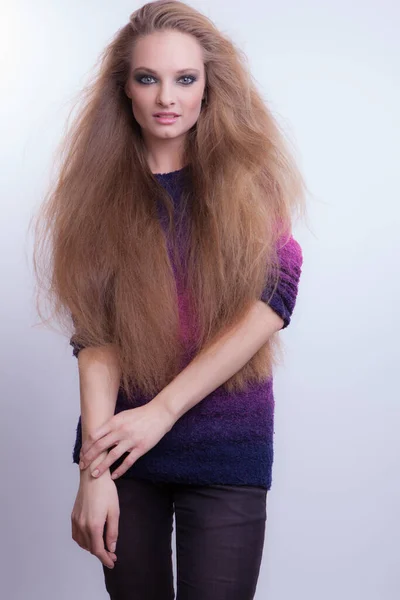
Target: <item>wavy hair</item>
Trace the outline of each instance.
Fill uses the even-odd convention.
[[[155,209],[157,197],[168,211],[168,232],[175,238],[171,198],[149,168],[142,134],[124,89],[128,78],[133,45],[140,38],[154,32],[173,30],[194,36],[202,48],[206,77],[206,101],[194,126],[186,133],[183,164],[188,165],[183,191],[190,209],[190,233],[184,269],[185,283],[196,325],[190,353],[192,357],[210,345],[242,319],[268,283],[272,293],[279,279],[278,240],[291,231],[294,214],[304,215],[306,186],[279,125],[257,90],[242,52],[214,26],[208,18],[183,2],[162,0],[145,4],[131,15],[127,24],[118,30],[100,56],[97,70],[77,98],[83,103],[58,148],[59,167],[36,217],[33,263],[39,288],[36,307],[42,320],[41,295],[50,303],[52,314],[82,346],[114,344],[122,373],[122,386],[128,397],[137,390],[155,395],[179,373],[187,349],[180,338],[177,290],[166,241]],[[229,391],[243,389],[247,383],[269,377],[282,347],[277,334],[273,335],[243,368],[222,385]]]

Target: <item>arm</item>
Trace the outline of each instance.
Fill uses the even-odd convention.
[[[225,381],[248,362],[248,361],[267,340],[270,336],[282,327],[283,321],[266,303],[259,300],[254,302],[250,309],[242,320],[206,349],[204,349],[166,386],[149,402],[141,406],[120,413],[114,416],[93,435],[93,444],[85,444],[84,453],[84,470],[102,452],[110,447],[110,435],[116,448],[111,450],[101,464],[97,463],[98,468],[85,471],[99,478],[125,452],[130,452],[123,462],[112,474],[112,479],[119,477],[140,457],[156,445],[182,415]]]
[[[283,322],[280,316],[263,301],[257,300],[243,319],[235,329],[234,333],[228,332],[215,343],[192,360],[187,367],[180,372],[177,377],[164,388],[151,402],[159,405],[170,413],[173,422],[177,421],[183,414],[227,380],[246,364],[252,357],[264,344],[270,336],[282,328]]]
[[[90,477],[90,472],[80,470],[80,482],[78,491],[71,516],[72,534],[73,539],[83,548],[89,551],[100,559],[103,564],[109,568],[113,568],[116,560],[115,549],[118,536],[119,506],[117,491],[111,479],[110,470],[106,469],[101,477],[96,480]],[[102,424],[113,415],[119,383],[119,372],[112,345],[107,346],[82,348],[75,354],[78,359],[80,390],[82,434],[82,440],[86,440],[88,435],[97,427]],[[93,463],[97,466],[108,454],[107,450],[94,458]],[[105,540],[103,532],[105,524],[106,528]]]
[[[75,353],[78,359],[80,391],[82,434],[82,445],[91,433],[111,418],[114,414],[117,396],[120,383],[121,372],[116,360],[112,345],[101,347],[89,347],[81,349]],[[107,449],[94,461],[96,465],[107,456]]]
[[[112,478],[120,477],[137,459],[152,448],[174,425],[179,418],[243,367],[274,333],[288,325],[295,303],[302,262],[301,246],[291,237],[279,250],[281,273],[279,284],[271,297],[271,289],[263,291],[261,298],[254,303],[242,320],[207,348],[203,350],[164,388],[149,402],[142,406],[121,413],[113,417],[93,435],[93,445],[85,450],[85,468],[103,450],[110,447],[109,441],[104,441],[112,435],[116,448],[110,451],[108,457],[92,472],[94,477],[99,476],[126,451],[130,454],[113,473]]]
[[[270,288],[266,286],[261,296],[237,328],[234,333],[228,333],[213,345],[205,352],[201,352],[180,374],[152,400],[167,409],[175,422],[188,410],[226,381],[248,362],[269,338],[273,334],[289,325],[296,302],[303,258],[300,244],[290,235],[287,240],[282,240],[278,249],[278,254],[280,265],[280,280],[272,298]]]

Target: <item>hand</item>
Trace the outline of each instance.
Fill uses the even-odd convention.
[[[119,458],[125,453],[130,452],[121,465],[112,473],[112,478],[116,479],[126,472],[131,465],[141,456],[147,452],[158,443],[161,438],[171,429],[175,421],[173,416],[161,402],[157,402],[153,399],[145,405],[135,408],[122,411],[111,418],[102,426],[89,435],[82,446],[80,468],[84,469],[91,464],[94,459],[105,450],[112,448],[105,459],[94,467],[91,474],[95,477],[99,477]]]
[[[80,485],[71,516],[72,528],[72,538],[83,548],[99,558],[102,563],[109,568],[113,568],[117,557],[114,551],[118,536],[119,506],[118,494],[115,484],[111,479],[109,473],[104,474],[100,479],[93,479],[90,474],[82,473],[80,481]],[[108,551],[105,547],[103,534],[105,522],[107,523],[105,540]]]

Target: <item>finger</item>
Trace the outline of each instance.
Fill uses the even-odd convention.
[[[93,433],[88,435],[84,443],[82,444],[80,453],[81,457],[88,451],[98,438],[96,437],[94,440],[93,436],[94,434]]]
[[[80,537],[82,544],[81,542],[81,547],[85,550],[89,552],[91,552],[91,544],[90,537],[88,533],[85,528],[81,529]]]
[[[123,475],[136,461],[143,453],[141,449],[137,447],[135,447],[126,458],[118,468],[113,472],[111,476],[113,480],[114,480]]]
[[[81,451],[83,455],[87,452],[90,447],[98,440],[112,431],[111,423],[111,419],[110,419],[99,428],[88,434],[87,438],[81,447]]]
[[[120,441],[119,436],[117,432],[113,432],[94,443],[88,451],[84,454],[82,456],[80,463],[80,467],[84,469],[96,458],[104,451],[116,444]]]
[[[101,476],[106,470],[128,450],[126,443],[124,445],[121,441],[118,445],[111,449],[106,458],[100,463],[91,469],[92,476],[97,478]]]
[[[80,532],[78,528],[75,524],[76,523],[72,522],[72,538],[78,545],[84,549],[83,540],[80,534]]]
[[[79,525],[76,519],[72,518],[71,520],[72,538],[81,548],[87,551],[89,551],[89,546],[88,541],[83,530]]]
[[[100,427],[90,434],[86,442],[94,442],[107,435],[113,431],[124,417],[124,415],[121,416],[118,412],[118,414],[113,416]]]
[[[108,435],[95,442],[85,451],[81,451],[80,458],[80,465],[82,464],[84,468],[89,464],[102,452],[110,447],[118,441],[116,432],[110,432]]]
[[[106,549],[105,550],[103,535],[104,525],[97,525],[91,527],[89,535],[90,535],[91,549],[92,554],[98,557],[101,562],[106,566],[110,568],[114,568],[114,562]]]
[[[119,510],[109,510],[106,527],[106,546],[111,553],[115,553],[118,536],[119,516]]]

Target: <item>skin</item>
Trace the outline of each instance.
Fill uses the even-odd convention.
[[[148,153],[148,163],[153,173],[164,173],[179,169],[183,166],[182,161],[183,142],[187,133],[197,121],[202,108],[202,100],[204,96],[206,79],[201,46],[193,36],[175,31],[165,31],[151,34],[139,40],[133,49],[130,74],[124,90],[131,101],[133,115],[140,126]],[[175,112],[180,115],[176,122],[170,125],[160,124],[152,115],[160,111]],[[185,68],[183,74],[177,72]]]

